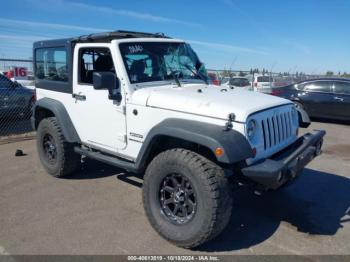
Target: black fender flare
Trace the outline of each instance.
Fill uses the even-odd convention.
[[[248,158],[253,157],[253,152],[251,147],[245,136],[235,130],[225,130],[225,127],[197,121],[170,118],[161,122],[150,130],[144,141],[136,161],[137,166],[142,166],[145,162],[153,144],[157,142],[157,137],[162,136],[166,136],[192,142],[210,149],[215,154],[215,149],[219,147],[225,150],[222,156],[217,157],[217,161],[226,164],[232,164]]]
[[[307,113],[304,109],[297,107],[296,110],[297,108],[299,119],[299,126],[303,128],[306,128],[310,126],[311,122],[311,121],[308,114]]]
[[[38,110],[45,109],[51,111],[56,118],[66,140],[71,143],[80,143],[81,141],[72,121],[67,111],[62,103],[56,100],[49,98],[44,98],[37,100],[33,108],[33,111],[31,119],[32,126],[35,131],[39,123],[36,117]]]

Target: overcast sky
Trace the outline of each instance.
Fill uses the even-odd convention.
[[[0,16],[0,57],[17,58],[27,58],[31,56],[31,48],[33,41],[51,38],[59,38],[117,29],[151,32],[163,32],[170,36],[187,40],[197,52],[207,68],[220,69],[228,68],[232,65],[233,70],[248,70],[252,68],[264,68],[275,71],[303,71],[307,73],[322,73],[329,69],[335,72],[350,71],[350,34],[349,30],[350,20],[350,0],[303,0],[288,1],[268,0],[261,1],[255,0],[246,1],[232,0],[202,1],[178,0],[173,1],[155,0],[113,1],[99,0],[77,1],[59,0],[12,0],[2,2]]]

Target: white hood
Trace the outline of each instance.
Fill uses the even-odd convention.
[[[245,122],[248,116],[253,113],[268,108],[291,103],[291,101],[274,96],[245,90],[224,88],[219,86],[207,86],[203,84],[187,84],[182,87],[175,87],[172,85],[157,87],[145,87],[137,90],[132,94],[131,103],[136,104],[164,109],[211,117],[223,119],[227,119],[230,113],[234,113],[236,117],[235,121]]]

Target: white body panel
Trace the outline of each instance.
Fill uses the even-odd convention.
[[[145,93],[141,95],[147,100],[147,106],[188,113],[226,120],[230,113],[234,113],[236,117],[235,121],[241,122],[245,122],[248,116],[253,113],[268,108],[291,103],[290,101],[273,96],[268,96],[263,94],[237,89],[222,89],[212,85],[207,86],[203,84],[199,85],[188,84],[182,87],[173,87],[167,86],[155,88],[150,88],[150,93],[148,98]],[[197,92],[200,88],[201,92]]]
[[[73,93],[86,96],[86,100],[83,101],[78,99],[73,98],[74,102],[71,106],[72,115],[72,120],[76,125],[77,132],[80,136],[82,141],[87,144],[103,148],[115,152],[119,149],[125,148],[126,144],[126,127],[124,109],[125,111],[125,100],[118,104],[114,101],[108,99],[108,90],[95,90],[92,85],[78,83],[78,67],[76,62],[73,64]],[[102,47],[109,48],[114,62],[117,75],[119,75],[118,70],[120,64],[117,57],[115,48],[111,48],[111,44],[95,44],[76,44],[74,52],[74,61],[79,61],[78,60],[78,56],[80,48],[97,47]]]

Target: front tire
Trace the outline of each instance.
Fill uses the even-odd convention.
[[[81,162],[81,156],[74,152],[74,143],[68,143],[65,139],[61,129],[55,117],[50,117],[42,120],[39,124],[37,131],[37,147],[40,160],[47,172],[51,175],[55,177],[64,177],[70,175],[74,172],[79,169]]]
[[[186,248],[192,248],[200,245],[207,241],[212,239],[219,235],[229,222],[232,209],[232,193],[227,179],[222,168],[204,157],[191,151],[183,149],[172,149],[161,153],[155,157],[148,167],[144,178],[143,191],[143,202],[146,214],[153,228],[164,238],[178,246]]]

